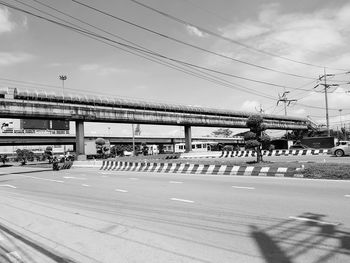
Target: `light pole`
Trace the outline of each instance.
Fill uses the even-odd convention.
[[[340,125],[341,129],[343,125],[342,122],[342,114],[341,116],[342,109],[339,109],[340,121]]]
[[[62,80],[62,84],[63,94],[63,100],[64,98],[64,87],[65,89],[64,85],[64,81],[67,80],[67,76],[65,75],[59,75],[59,79]]]
[[[135,156],[135,137],[134,124],[132,124],[132,156]]]
[[[59,79],[62,80],[62,84],[63,94],[62,92],[63,98],[63,103],[64,101],[64,82],[67,78],[67,76],[65,75],[59,75]],[[64,145],[64,155],[66,155],[66,145]]]

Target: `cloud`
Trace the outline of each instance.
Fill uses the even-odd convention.
[[[187,32],[191,35],[199,37],[204,37],[207,35],[201,31],[197,28],[193,26],[187,25],[186,28]]]
[[[260,106],[260,103],[257,101],[246,100],[246,102],[245,100],[240,108],[240,110],[244,111],[255,112],[256,112],[257,108],[258,110]]]
[[[15,24],[14,23],[10,21],[9,16],[10,18],[10,14],[7,8],[1,8],[0,6],[0,34],[3,33],[10,32],[15,28]]]
[[[25,53],[20,53],[4,52],[0,52],[0,66],[9,66],[11,65],[29,61],[30,60],[33,58],[33,55]]]
[[[320,9],[316,11],[308,13],[304,12],[282,13],[278,4],[263,6],[255,19],[249,19],[233,23],[219,29],[223,35],[242,42],[246,44],[265,51],[296,60],[305,61],[310,61],[314,64],[328,65],[329,63],[334,61],[334,57],[338,53],[342,53],[347,48],[347,44],[350,40],[349,28],[350,18],[350,4],[337,8]],[[299,69],[301,65],[287,61],[274,57],[270,57],[247,49],[219,39],[215,44],[215,49],[221,53],[232,53],[235,58],[251,61],[259,61],[259,65],[268,65],[273,68],[292,70]]]
[[[114,67],[109,67],[98,64],[84,64],[79,67],[79,69],[82,71],[90,72],[94,72],[97,74],[95,75],[103,76],[121,73],[126,72],[126,71],[127,70]]]

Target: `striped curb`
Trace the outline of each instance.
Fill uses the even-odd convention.
[[[58,163],[59,169],[60,170],[65,169],[69,169],[73,166],[73,162],[71,161],[67,161],[63,163]]]
[[[301,173],[302,168],[288,168],[280,167],[276,168],[270,167],[238,166],[224,165],[212,165],[196,164],[174,163],[156,163],[134,162],[112,161],[103,161],[100,170],[121,171],[147,172],[170,173],[200,174],[213,175],[235,175],[258,176],[292,177],[297,177],[302,178],[303,176]]]
[[[208,154],[209,153],[204,154],[200,154],[186,153],[181,155],[180,158],[184,159],[189,158],[219,158],[242,157],[256,157],[256,151],[250,150],[252,151],[229,151],[215,152]],[[316,155],[326,155],[331,154],[331,150],[329,149],[309,149],[305,150],[274,150],[273,151],[263,150],[262,153],[263,156],[295,156]]]

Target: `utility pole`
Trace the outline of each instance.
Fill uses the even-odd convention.
[[[277,104],[278,106],[279,102],[283,102],[284,104],[284,108],[285,116],[287,116],[287,106],[291,106],[289,105],[293,102],[295,102],[298,100],[294,99],[289,99],[287,98],[287,94],[291,92],[289,91],[285,91],[281,96],[279,93],[279,101],[278,99]],[[288,141],[288,132],[286,129],[286,138]]]
[[[132,156],[135,156],[135,135],[134,124],[132,124]]]
[[[336,75],[334,74],[326,74],[326,70],[324,67],[324,75],[320,76],[319,77],[319,81],[324,80],[324,83],[320,83],[313,88],[315,88],[319,86],[320,85],[324,86],[325,99],[326,111],[326,120],[327,132],[328,138],[330,135],[329,119],[328,104],[328,90],[330,87],[339,86],[339,84],[327,84],[327,77],[331,77]]]

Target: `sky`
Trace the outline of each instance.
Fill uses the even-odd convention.
[[[175,1],[165,0],[101,0],[97,1],[87,0],[0,0],[0,87],[34,88],[59,93],[63,88],[58,76],[66,75],[68,79],[64,83],[65,92],[138,99],[143,100],[254,112],[263,109],[266,114],[285,115],[283,103],[276,103],[285,91],[288,99],[296,100],[287,107],[288,116],[308,117],[319,124],[325,124],[325,95],[323,89],[318,78],[326,72],[328,84],[339,84],[328,89],[328,97],[330,124],[331,128],[339,128],[341,123],[350,129],[350,55],[350,2],[345,0],[328,1],[320,0],[296,1],[282,0],[278,1],[258,0],[179,0]],[[85,134],[107,134],[127,136],[131,134],[131,125],[86,123]],[[183,127],[141,125],[142,135],[177,136],[183,135]],[[104,37],[98,41],[77,32],[4,5],[5,3],[39,15],[66,24]],[[193,136],[210,135],[211,128],[193,128]],[[125,44],[163,56],[150,58],[147,54],[136,53],[135,49],[129,49]],[[271,135],[277,135],[279,131],[271,131]],[[196,68],[188,68],[189,63]]]

